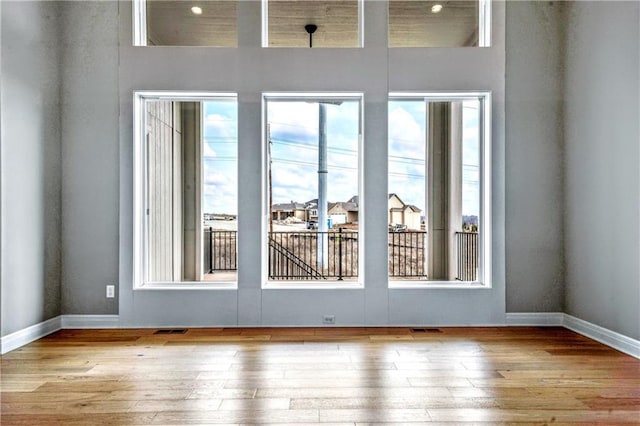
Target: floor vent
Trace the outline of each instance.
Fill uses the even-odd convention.
[[[156,331],[155,330],[154,334],[185,334],[187,331],[187,329],[160,329]]]
[[[411,332],[414,333],[438,333],[442,332],[440,329],[436,328],[411,328]]]

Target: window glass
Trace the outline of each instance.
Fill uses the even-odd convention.
[[[268,0],[266,11],[267,39],[264,43],[265,47],[312,47],[341,47],[360,47],[359,0]],[[310,37],[308,30],[313,32]]]
[[[389,0],[389,39],[388,43],[390,47],[449,47],[482,46],[486,45],[483,35],[484,14],[481,14],[481,3],[477,0],[473,1],[457,0],[442,1],[422,0]]]
[[[145,249],[146,269],[145,282],[167,282],[236,281],[237,259],[237,109],[235,99],[228,99],[185,101],[166,99],[144,101],[145,113],[144,179]]]
[[[146,39],[141,40],[141,45],[156,46],[204,46],[237,47],[237,0],[207,0],[203,1],[169,0],[146,0],[142,9],[138,13],[145,13],[146,28]]]
[[[268,280],[354,280],[358,277],[359,255],[359,217],[360,213],[358,167],[359,161],[360,99],[303,99],[287,100],[268,98],[266,103],[268,167],[267,191],[268,195]]]
[[[392,99],[389,104],[389,274],[392,279],[401,280],[458,281],[478,281],[480,249],[479,245],[481,193],[481,101],[477,98],[464,98],[440,101],[421,98]]]

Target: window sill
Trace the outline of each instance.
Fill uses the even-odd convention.
[[[237,282],[218,282],[214,283],[206,282],[208,283],[196,282],[164,282],[160,283],[146,283],[133,289],[136,291],[143,290],[141,291],[174,290],[182,291],[187,290],[238,290]]]
[[[492,286],[477,282],[447,281],[419,281],[397,280],[389,280],[389,289],[490,289]]]
[[[314,282],[306,281],[294,281],[280,282],[268,281],[263,284],[262,289],[265,290],[353,290],[364,289],[364,284],[361,282],[337,281]]]

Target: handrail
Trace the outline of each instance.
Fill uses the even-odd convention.
[[[270,235],[269,238],[269,246],[273,248],[282,255],[283,255],[297,267],[303,271],[307,273],[310,278],[323,279],[328,279],[314,268],[298,256],[293,253],[293,252],[277,241]]]

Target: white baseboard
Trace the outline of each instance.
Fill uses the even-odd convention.
[[[611,347],[636,358],[640,359],[640,341],[564,313],[552,312],[548,313],[507,313],[505,317],[505,326],[561,326]],[[120,327],[118,315],[61,315],[15,332],[0,338],[0,353],[4,354],[32,342],[61,329],[87,329],[116,328]]]
[[[640,341],[636,340],[600,326],[564,313],[506,313],[506,326],[561,326],[632,356],[636,358],[640,359]]]
[[[586,321],[564,313],[563,326],[568,329],[597,341],[634,357],[640,359],[640,341]]]
[[[562,326],[564,319],[564,313],[558,312],[546,312],[542,313],[506,313],[506,326]]]
[[[17,331],[0,338],[0,353],[4,354],[32,342],[37,340],[61,329],[62,325],[61,316],[57,316],[50,319]]]
[[[63,329],[90,329],[113,328],[119,328],[119,315],[61,315],[62,321],[61,325]]]

